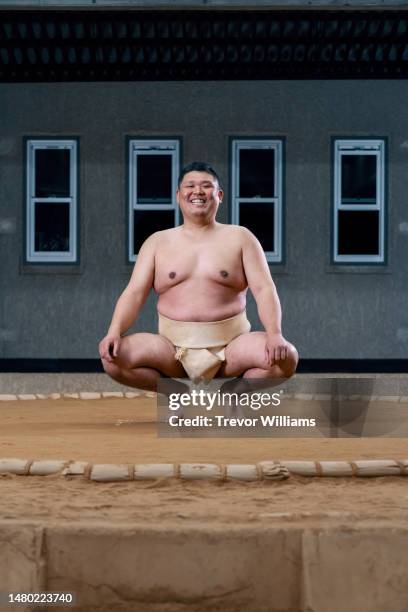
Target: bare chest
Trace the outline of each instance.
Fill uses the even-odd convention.
[[[155,261],[155,291],[161,293],[181,283],[192,281],[208,283],[216,283],[240,290],[245,289],[246,281],[242,263],[241,250],[238,245],[221,243],[221,241],[195,244],[191,242],[181,242],[167,245],[157,251]]]

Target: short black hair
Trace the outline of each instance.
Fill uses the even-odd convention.
[[[181,183],[183,179],[186,174],[193,171],[202,172],[206,172],[212,175],[217,181],[220,187],[221,183],[219,177],[217,173],[214,169],[209,163],[200,161],[194,161],[183,167],[178,178],[178,187],[180,188]]]

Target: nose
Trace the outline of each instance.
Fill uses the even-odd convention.
[[[197,186],[196,184],[193,190],[193,194],[202,194],[204,191],[201,185],[198,184]]]

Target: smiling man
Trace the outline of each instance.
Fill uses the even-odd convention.
[[[98,346],[105,371],[118,382],[134,387],[155,391],[160,377],[182,378],[187,376],[194,381],[211,379],[215,376],[273,379],[290,377],[295,372],[298,360],[297,350],[282,336],[280,303],[262,247],[253,234],[244,227],[223,224],[216,222],[216,214],[224,195],[216,172],[208,163],[194,162],[183,168],[178,181],[177,199],[185,220],[181,226],[155,233],[146,240],[139,253],[130,282],[118,300],[108,332]],[[158,295],[157,307],[159,320],[158,334],[142,333],[123,335],[135,321],[152,287]],[[265,331],[251,332],[245,310],[247,289],[252,290]]]

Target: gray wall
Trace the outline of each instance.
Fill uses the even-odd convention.
[[[296,344],[303,358],[405,358],[408,351],[408,313],[406,295],[408,260],[408,174],[406,170],[408,158],[408,83],[403,81],[267,81],[263,82],[220,82],[33,84],[0,85],[0,256],[1,276],[0,323],[0,358],[97,358],[97,343],[106,331],[116,299],[129,278],[132,266],[125,264],[126,241],[125,136],[181,136],[184,163],[195,159],[209,159],[228,183],[229,168],[229,137],[267,135],[286,138],[286,263],[282,266],[270,266],[283,304],[285,336]],[[343,267],[330,265],[331,158],[330,141],[332,135],[388,137],[388,265],[383,267]],[[80,266],[59,267],[22,264],[23,218],[23,136],[76,136],[80,138]],[[155,298],[151,295],[136,328],[155,331]],[[219,215],[219,221],[228,221],[228,196]],[[256,328],[257,312],[251,299],[248,310]]]
[[[143,8],[156,9],[166,7],[187,9],[205,7],[230,8],[248,6],[255,8],[266,7],[287,7],[307,5],[307,7],[313,6],[334,8],[340,6],[349,6],[369,8],[375,6],[379,6],[388,8],[392,7],[407,6],[407,0],[361,0],[0,0],[0,7],[8,7],[12,8],[23,7],[44,7],[48,8],[74,7],[99,7],[108,9],[113,7],[130,8]]]

